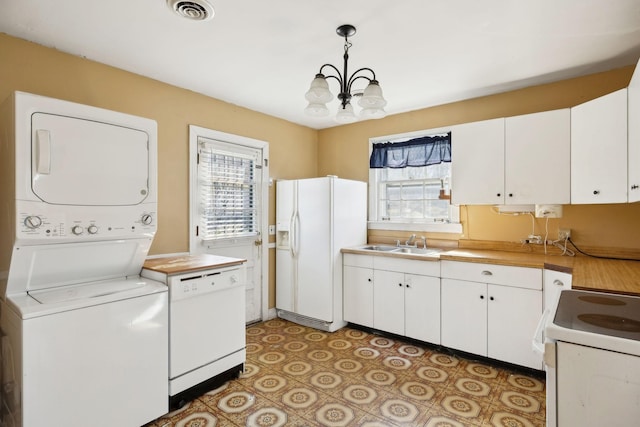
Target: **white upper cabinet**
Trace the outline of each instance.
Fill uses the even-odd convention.
[[[568,204],[570,200],[570,109],[562,109],[506,118],[495,119],[455,126],[452,130],[452,203],[459,204]]]
[[[504,204],[504,118],[495,119],[458,125],[452,127],[452,204]]]
[[[511,117],[505,118],[505,204],[570,204],[570,108]]]
[[[628,182],[628,202],[634,202],[640,201],[640,70],[637,66],[628,87]]]
[[[627,89],[625,88],[571,108],[571,204],[627,203]]]

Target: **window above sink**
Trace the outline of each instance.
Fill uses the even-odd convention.
[[[449,129],[430,130],[370,139],[370,154],[374,153],[370,158],[369,187],[369,229],[455,233],[463,233],[459,218],[459,206],[450,204],[451,163]]]

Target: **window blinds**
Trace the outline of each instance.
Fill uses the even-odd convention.
[[[199,237],[204,240],[209,240],[257,235],[257,217],[255,172],[256,168],[256,159],[240,154],[226,152],[216,148],[215,145],[206,140],[199,140],[198,179],[200,202],[200,216]]]

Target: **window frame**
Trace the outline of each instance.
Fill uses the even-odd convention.
[[[417,231],[462,234],[463,230],[460,220],[460,210],[458,205],[450,205],[450,213],[449,217],[451,222],[446,223],[440,222],[426,222],[421,220],[413,221],[405,221],[399,222],[379,219],[380,216],[378,212],[379,202],[378,195],[378,169],[373,169],[369,168],[369,209],[368,228],[375,230]],[[441,134],[445,134],[452,131],[450,127],[417,131],[413,132],[369,138],[369,158],[371,155],[374,143],[394,141],[400,142],[406,140],[430,135]]]

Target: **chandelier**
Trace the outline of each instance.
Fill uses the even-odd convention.
[[[350,123],[357,120],[351,101],[354,97],[359,97],[358,104],[362,109],[359,116],[364,119],[377,119],[385,116],[384,106],[386,105],[379,83],[376,79],[375,72],[369,68],[360,68],[348,77],[348,51],[352,45],[348,39],[356,33],[356,27],[347,24],[339,26],[336,30],[337,34],[345,39],[343,61],[343,74],[333,64],[325,64],[321,66],[319,71],[315,76],[305,97],[309,103],[304,112],[310,116],[321,117],[328,116],[330,112],[326,104],[334,98],[329,89],[327,80],[333,78],[338,82],[340,91],[337,97],[340,104],[335,120],[340,123]],[[352,86],[355,81],[361,79],[367,80],[368,84],[364,91],[352,92]],[[329,73],[335,72],[335,74],[326,74],[322,71],[326,68],[330,68]]]

